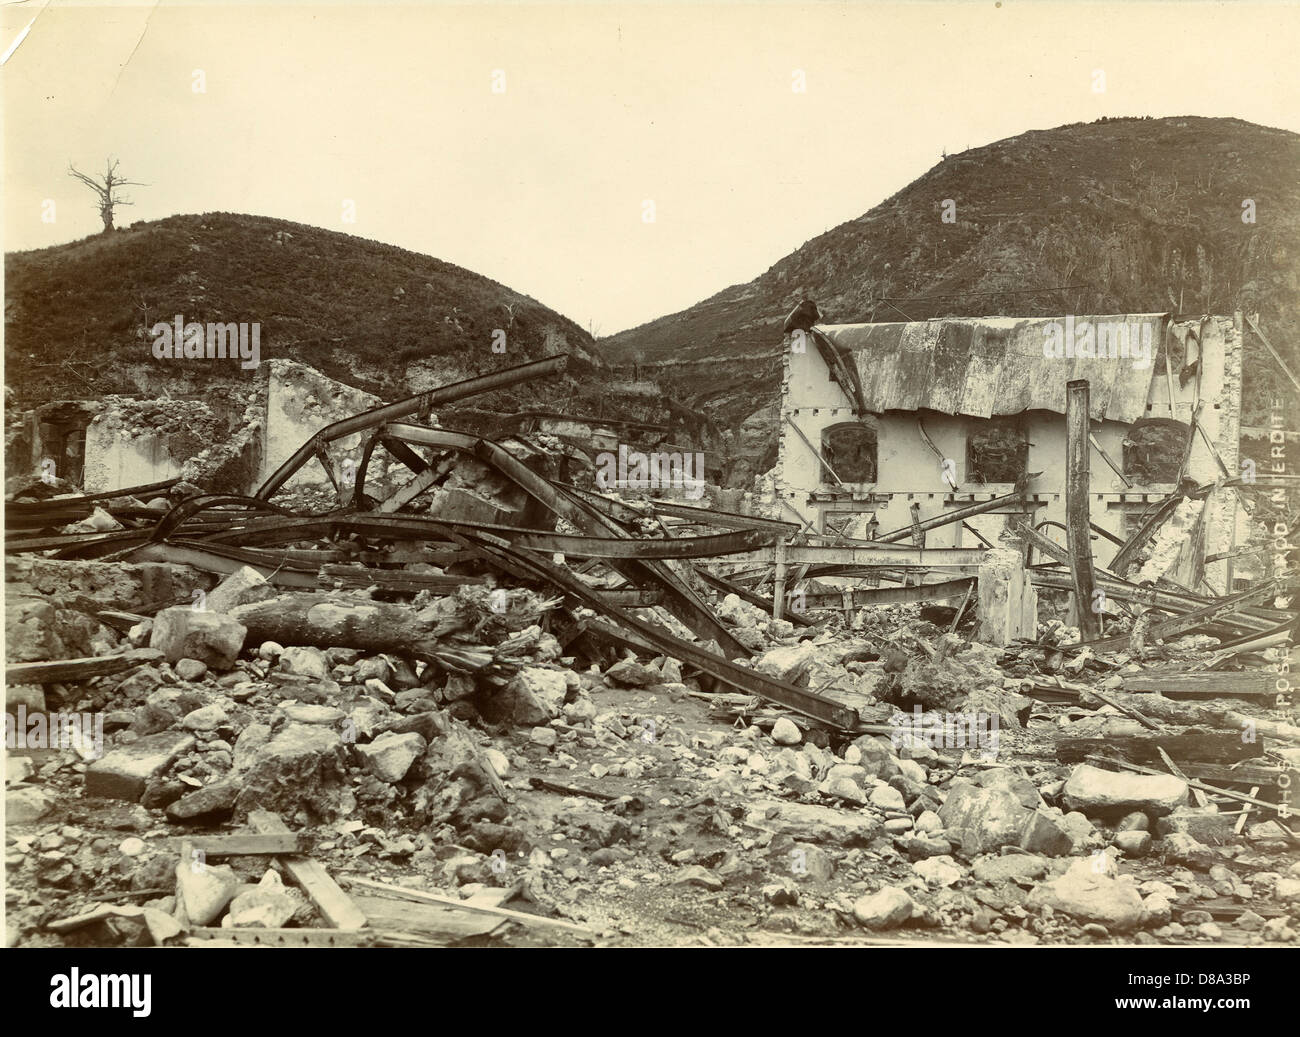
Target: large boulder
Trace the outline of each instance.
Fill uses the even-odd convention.
[[[164,652],[167,661],[174,664],[184,658],[200,660],[213,670],[225,671],[233,668],[248,631],[243,625],[223,614],[209,611],[196,611],[188,606],[172,606],[156,615],[149,645]]]
[[[1020,796],[1003,785],[983,788],[962,778],[953,782],[946,799],[938,813],[948,837],[959,840],[964,854],[971,856],[995,851],[1001,847],[1019,845],[1024,830],[1033,815],[1033,808],[1025,804]]]
[[[754,670],[785,682],[797,685],[806,684],[811,667],[817,655],[817,648],[810,642],[805,641],[793,646],[780,646],[766,651],[754,661]]]
[[[1048,906],[1084,923],[1099,923],[1109,930],[1122,932],[1133,929],[1142,921],[1144,913],[1142,899],[1136,884],[1130,876],[1115,877],[1110,866],[1099,867],[1098,862],[1105,859],[1101,854],[1092,860],[1082,859],[1074,862],[1065,874],[1049,882],[1042,883],[1030,893],[1025,906],[1033,908]]]
[[[269,740],[255,749],[242,778],[242,786],[235,805],[237,817],[255,809],[264,809],[279,813],[288,818],[301,809],[310,817],[329,821],[338,815],[345,774],[343,742],[338,734],[323,726],[291,723]]]
[[[1172,775],[1150,775],[1116,772],[1081,763],[1071,773],[1062,791],[1063,801],[1068,809],[1080,811],[1092,817],[1119,817],[1139,809],[1153,818],[1166,815],[1187,803],[1188,787],[1185,781]]]
[[[403,780],[414,762],[425,752],[427,741],[418,733],[397,734],[390,732],[382,735],[370,743],[357,745],[356,749],[365,761],[369,771],[382,781],[394,785]]]
[[[604,677],[609,684],[620,686],[647,687],[662,682],[664,678],[660,672],[651,666],[644,665],[631,658],[623,658],[605,670]]]
[[[853,914],[858,923],[867,928],[875,930],[895,927],[902,924],[912,916],[915,906],[909,895],[897,887],[887,886],[875,893],[861,897],[853,904]]]
[[[504,689],[485,689],[477,695],[475,702],[484,717],[493,723],[511,723],[518,726],[531,727],[543,725],[559,715],[568,692],[568,684],[564,672],[539,666],[523,666]]]

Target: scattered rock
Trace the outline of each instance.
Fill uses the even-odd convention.
[[[834,778],[828,778],[818,787],[818,791],[827,796],[853,803],[863,805],[867,803],[867,795],[860,785],[847,776],[838,776]]]
[[[1019,846],[1031,853],[1055,857],[1070,855],[1074,850],[1074,841],[1066,825],[1064,817],[1059,810],[1040,806],[1029,818],[1022,833]]]
[[[322,726],[291,723],[269,740],[252,750],[253,754],[241,776],[241,788],[236,803],[236,814],[242,815],[253,809],[268,809],[290,818],[301,809],[311,817],[330,819],[338,813],[343,782],[346,771],[341,740],[338,734]],[[236,746],[237,757],[244,738]]]
[[[929,884],[944,887],[951,886],[963,877],[963,870],[948,856],[935,856],[917,862],[912,865],[914,871]]]
[[[395,734],[390,732],[365,745],[357,745],[356,749],[366,762],[368,770],[381,780],[395,785],[404,778],[415,760],[422,756],[427,746],[426,740],[419,733]]]
[[[809,843],[796,843],[789,855],[792,873],[800,880],[809,880],[820,883],[830,882],[834,874],[834,863],[829,853],[817,845]]]
[[[904,811],[906,807],[903,796],[897,789],[887,785],[875,786],[867,799],[871,805],[885,811]]]
[[[274,870],[268,870],[255,889],[240,893],[231,900],[226,923],[231,927],[283,928],[303,902],[285,889],[279,876]]]
[[[780,717],[775,723],[771,733],[772,741],[779,745],[790,746],[799,744],[802,740],[802,734],[797,725],[787,717]]]
[[[6,790],[6,805],[5,820],[7,824],[27,824],[35,822],[47,814],[53,805],[51,798],[41,789],[30,787]]]
[[[624,658],[607,669],[604,674],[605,679],[611,684],[619,686],[645,687],[660,683],[663,679],[662,675],[652,667],[643,665],[631,658]]]
[[[330,675],[330,666],[324,652],[319,648],[307,646],[290,646],[282,649],[278,661],[279,667],[282,672],[319,679],[328,679]]]
[[[1171,832],[1161,840],[1160,849],[1166,860],[1185,865],[1196,870],[1207,871],[1215,862],[1216,856],[1213,850],[1197,841],[1194,837],[1182,832]]]
[[[279,703],[278,708],[291,721],[295,723],[337,726],[347,715],[335,707],[321,704],[311,704],[293,701]]]
[[[691,865],[680,870],[673,880],[674,884],[682,884],[697,885],[712,890],[721,890],[724,884],[720,878],[699,865]]]
[[[529,739],[531,743],[547,748],[554,747],[558,742],[558,733],[554,728],[548,727],[534,727],[530,732]]]
[[[897,887],[888,886],[875,893],[861,897],[853,904],[853,915],[860,925],[875,930],[892,928],[902,924],[912,916],[914,905],[909,895]]]
[[[1146,856],[1152,845],[1152,838],[1149,832],[1136,829],[1117,832],[1113,841],[1114,845],[1123,851],[1126,856],[1136,858]]]
[[[973,867],[973,877],[979,881],[996,884],[1007,882],[1027,883],[1042,877],[1046,872],[1048,864],[1044,857],[1031,854],[1013,854],[1002,856],[985,856],[975,861]]]
[[[199,732],[212,731],[227,723],[229,719],[225,711],[217,704],[212,704],[192,711],[185,715],[182,721],[182,726],[188,730]]]
[[[1143,811],[1134,811],[1121,819],[1116,827],[1116,832],[1139,831],[1148,831],[1150,826],[1150,819]]]
[[[771,649],[759,656],[754,663],[754,669],[758,672],[788,683],[799,685],[806,682],[807,675],[817,655],[817,648],[810,642],[806,641],[794,646],[784,646]]]
[[[186,752],[196,743],[194,737],[184,732],[166,731],[142,737],[129,744],[117,748],[87,766],[85,777],[85,792],[87,796],[138,801],[144,793],[149,780],[159,775],[171,765],[181,753]]]
[[[258,571],[248,566],[242,566],[224,578],[218,586],[207,594],[205,604],[207,609],[219,613],[228,613],[238,606],[268,599],[278,594],[275,587],[268,583]]]
[[[196,682],[202,680],[208,670],[207,665],[198,659],[182,658],[174,666],[175,673],[182,680],[188,682]]]
[[[510,723],[521,727],[540,726],[559,716],[567,694],[568,686],[563,671],[536,666],[523,666],[504,689],[492,693],[484,692],[476,699],[484,716],[494,723]]]
[[[234,808],[240,787],[234,782],[222,781],[184,795],[167,806],[166,814],[169,819],[175,822],[217,821],[230,815]]]
[[[217,919],[234,896],[240,883],[233,870],[227,865],[209,866],[197,859],[189,861],[183,861],[176,866],[177,896],[191,924],[199,926],[207,926]]]

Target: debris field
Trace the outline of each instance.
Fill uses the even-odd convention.
[[[1263,493],[1274,482],[1229,480],[1172,494],[1102,568],[1010,515],[1004,542],[986,552],[928,549],[912,527],[865,541],[813,534],[796,523],[669,500],[580,489],[567,445],[540,433],[492,439],[439,427],[433,407],[564,369],[557,356],[378,407],[322,429],[252,496],[213,493],[179,480],[87,496],[30,480],[7,503],[6,941],[9,946],[829,945],[850,942],[1292,944],[1300,931],[1300,847],[1286,803],[1300,756],[1300,729],[1278,716],[1276,688],[1298,613],[1276,606],[1287,573],[1223,598],[1204,595],[1175,580],[1186,508],[1220,493]],[[1069,603],[1086,577],[1118,606],[1103,631],[1083,634]],[[296,472],[320,460],[338,498],[322,510],[291,484]],[[366,472],[378,451],[410,470],[397,490],[379,492]],[[1040,611],[1028,636],[1006,635],[1021,586],[1036,592]],[[355,480],[336,479],[330,444],[361,435]]]

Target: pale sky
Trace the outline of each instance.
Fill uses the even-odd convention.
[[[207,4],[80,5],[32,0],[3,8],[4,249],[28,249],[81,238],[101,229],[91,193],[65,176],[68,162],[98,172],[109,153],[121,158],[121,172],[153,186],[134,188],[118,225],[181,213],[232,211],[273,216],[401,245],[491,277],[606,335],[687,306],[731,284],[751,279],[812,237],[871,208],[951,153],[1024,132],[1111,115],[1223,115],[1300,132],[1300,10],[1294,4],[970,3],[381,5]],[[41,222],[44,200],[55,201],[55,223]],[[355,202],[356,224],[344,223],[344,199]],[[1105,92],[1094,92],[1094,69],[1105,71]],[[504,72],[504,93],[493,92],[495,71]],[[654,202],[654,223],[643,220],[646,199]]]

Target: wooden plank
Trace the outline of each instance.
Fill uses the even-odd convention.
[[[534,927],[554,928],[591,938],[595,934],[584,926],[498,907],[494,907],[458,900],[400,886],[383,883],[350,876],[347,880],[350,885],[385,893],[421,903],[430,904],[481,914]]]
[[[1083,643],[1100,637],[1099,616],[1092,610],[1095,581],[1090,535],[1089,498],[1090,485],[1089,418],[1089,385],[1086,380],[1076,379],[1067,383],[1067,438],[1066,511],[1067,547],[1070,555],[1074,594],[1075,617]]]
[[[1249,818],[1252,808],[1250,804],[1245,804],[1242,808],[1238,819],[1234,827],[1234,834],[1239,835],[1242,833]],[[1260,786],[1252,786],[1249,794],[1252,798],[1257,797],[1260,790]]]
[[[280,859],[284,869],[301,887],[326,920],[335,928],[346,930],[362,929],[367,925],[367,919],[328,873],[322,865],[308,858],[295,856],[286,856]],[[248,822],[257,834],[285,834],[291,832],[278,816],[270,811],[255,810],[249,812]]]
[[[295,947],[346,947],[371,946],[376,943],[378,934],[368,931],[348,930],[333,928],[273,928],[251,927],[244,928],[194,927],[188,930],[191,937],[203,941],[221,941],[252,946]]]
[[[897,587],[884,587],[854,590],[851,599],[853,607],[886,604],[926,602],[951,600],[968,596],[976,584],[976,577],[962,577],[941,582]],[[821,603],[839,600],[839,592],[824,592],[805,595],[809,608],[820,607],[832,607]]]
[[[1277,675],[1269,672],[1190,672],[1186,673],[1155,673],[1126,675],[1123,680],[1123,690],[1130,692],[1143,692],[1158,693],[1171,698],[1239,697],[1272,699],[1276,693]]]
[[[418,904],[408,899],[400,900],[377,896],[354,893],[353,900],[367,916],[370,929],[375,930],[381,943],[403,945],[421,942],[443,945],[455,940],[488,934],[507,924],[505,920],[430,905]],[[501,890],[502,894],[509,894],[511,890]]]
[[[8,662],[4,664],[5,682],[11,685],[28,684],[59,683],[85,680],[95,677],[118,673],[135,667],[162,660],[164,655],[160,650],[149,648],[139,648],[121,654],[37,662]]]
[[[1119,477],[1124,484],[1126,488],[1132,489],[1134,485],[1132,481],[1125,475],[1121,467],[1117,465],[1104,449],[1093,433],[1089,432],[1089,442],[1115,474]]]
[[[792,564],[823,564],[876,566],[913,566],[939,568],[977,568],[986,553],[984,549],[962,548],[932,548],[918,549],[914,547],[851,546],[855,544],[878,544],[878,542],[850,541],[848,546],[840,545],[828,546],[792,545],[787,548],[787,563]],[[776,561],[774,548],[770,547],[729,556],[726,561],[733,564],[770,563]]]
[[[286,832],[282,833],[250,834],[238,833],[226,835],[194,835],[166,839],[165,844],[169,850],[179,851],[185,843],[211,857],[295,854],[302,850],[302,840],[298,833]]]
[[[1159,730],[1159,726],[1137,710],[1118,702],[1098,691],[1092,691],[1092,696],[1138,722],[1150,730]]]
[[[1185,782],[1189,780],[1187,775],[1182,772],[1162,747],[1157,746],[1160,757],[1170,772],[1176,777]],[[1204,809],[1208,804],[1208,800],[1204,791],[1193,788],[1193,794],[1198,806]]]
[[[485,582],[485,578],[476,576],[415,573],[402,570],[359,567],[340,564],[326,564],[321,566],[316,580],[321,584],[331,588],[336,582],[345,588],[377,586],[381,591],[416,593],[422,590],[450,593],[461,586],[478,585]]]
[[[1259,338],[1279,367],[1296,389],[1300,392],[1300,381],[1288,367],[1279,353],[1264,334],[1253,316],[1247,316],[1247,321],[1250,327]]]
[[[1247,764],[1232,767],[1205,763],[1185,762],[1181,765],[1184,772],[1193,778],[1218,784],[1236,784],[1275,787],[1277,776],[1282,772],[1280,768]]]

